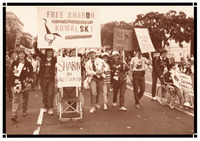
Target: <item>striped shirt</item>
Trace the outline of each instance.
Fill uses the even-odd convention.
[[[109,64],[107,63],[105,63],[104,74],[105,72],[105,77],[104,82],[107,83],[111,83],[111,69]]]

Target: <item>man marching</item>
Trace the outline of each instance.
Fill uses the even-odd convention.
[[[144,57],[142,57],[142,54],[139,48],[136,53],[136,56],[131,59],[131,61],[130,66],[131,64],[130,70],[132,71],[133,83],[134,92],[135,104],[136,108],[140,108],[140,100],[142,97],[144,93],[145,89],[145,64],[150,65],[152,63],[152,59],[150,54],[149,56],[149,60],[148,60]],[[140,88],[140,90],[138,93],[138,88]]]
[[[11,120],[13,121],[17,121],[17,120],[19,105],[22,98],[22,104],[23,116],[26,116],[27,114],[28,103],[29,95],[29,91],[31,87],[33,81],[32,78],[33,68],[30,62],[27,61],[26,58],[25,50],[23,48],[19,48],[18,53],[18,59],[13,62],[11,66],[10,75],[10,80],[13,92],[12,111],[12,116]]]

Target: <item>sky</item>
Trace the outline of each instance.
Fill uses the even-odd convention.
[[[99,18],[100,24],[104,24],[108,22],[115,21],[121,21],[130,22],[134,22],[138,14],[145,14],[149,12],[154,12],[165,13],[171,10],[174,10],[178,12],[181,11],[185,12],[188,17],[193,17],[193,6],[159,6],[154,7],[150,6],[101,6],[97,7],[99,9],[99,13],[100,19]],[[37,34],[37,7],[31,6],[20,6],[22,7],[7,6],[6,9],[6,11],[11,11],[17,15],[24,25],[23,31],[25,32],[29,32],[31,35],[36,36]]]

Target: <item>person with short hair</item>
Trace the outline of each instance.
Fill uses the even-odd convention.
[[[151,65],[152,61],[151,55],[149,53],[149,60],[148,60],[144,57],[143,57],[141,52],[139,48],[136,52],[136,53],[135,57],[132,58],[130,64],[130,70],[132,71],[133,85],[134,90],[132,91],[134,92],[135,104],[136,108],[140,109],[140,100],[142,97],[145,91],[145,65]],[[138,89],[139,87],[140,91],[138,93]]]
[[[108,97],[110,92],[111,78],[111,67],[110,65],[109,54],[106,52],[102,54],[102,57],[105,63],[105,67],[104,71],[105,77],[103,87],[103,109],[106,110],[108,109]]]
[[[28,103],[29,97],[29,91],[31,87],[32,83],[32,78],[33,68],[30,62],[27,61],[25,52],[23,48],[19,48],[18,53],[18,59],[14,61],[13,62],[11,66],[10,75],[10,80],[13,92],[12,111],[12,116],[11,120],[13,121],[17,121],[17,120],[19,105],[22,98],[22,104],[23,116],[26,116],[27,114]]]
[[[102,87],[103,89],[104,78],[103,74],[104,68],[104,61],[96,56],[96,51],[93,49],[92,48],[89,52],[90,59],[86,62],[85,66],[86,72],[86,74],[88,78],[90,91],[91,97],[91,106],[90,113],[94,113],[96,111],[96,107],[98,110],[100,107],[99,103],[99,99],[100,95],[102,95],[103,92]]]
[[[56,71],[55,66],[57,62],[57,57],[54,57],[53,53],[54,53],[53,49],[51,48],[46,49],[45,55],[38,50],[37,46],[37,42],[35,45],[35,51],[37,55],[41,58],[40,67],[39,75],[40,79],[40,84],[43,97],[44,111],[44,112],[48,112],[48,113],[51,117],[54,114],[53,109],[54,96],[55,78]]]
[[[113,106],[116,107],[117,105],[117,99],[119,89],[120,91],[120,95],[119,110],[123,111],[127,111],[127,109],[124,105],[125,97],[126,84],[127,76],[127,72],[129,69],[127,63],[125,61],[121,61],[119,57],[120,57],[119,53],[117,51],[113,51],[112,53],[113,61],[111,63],[112,76],[113,90]]]
[[[163,72],[164,74],[164,69],[166,66],[168,70],[170,70],[169,67],[170,67],[169,64],[169,59],[167,57],[167,50],[165,49],[161,49],[160,52],[160,56],[156,57],[153,63],[152,78],[152,98],[153,100],[157,100],[157,96],[155,95],[156,93],[156,87],[158,77],[161,83],[162,86],[164,83]]]

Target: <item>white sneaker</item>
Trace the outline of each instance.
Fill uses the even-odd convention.
[[[153,96],[155,97],[151,98],[155,101],[157,101],[157,96]]]
[[[91,107],[90,112],[90,113],[94,113],[96,109],[94,108],[96,107]]]
[[[95,107],[98,109],[100,109],[100,105],[96,104]]]
[[[108,109],[107,104],[104,103],[104,110],[107,110]]]
[[[50,115],[53,115],[54,113],[52,108],[51,107],[48,111],[49,116]]]
[[[113,107],[116,107],[117,105],[117,103],[113,103]]]
[[[120,107],[119,110],[126,111],[127,111],[127,108],[123,107]]]
[[[43,112],[46,113],[48,111],[47,108],[43,108]]]
[[[189,102],[185,102],[183,105],[187,107],[190,107],[191,106]]]

